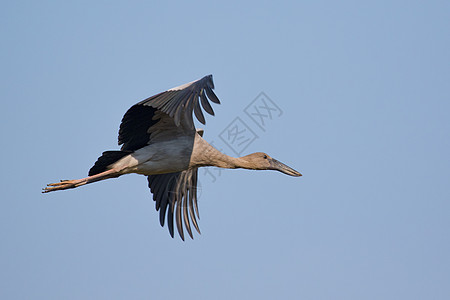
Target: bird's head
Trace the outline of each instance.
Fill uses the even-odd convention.
[[[288,175],[297,177],[302,175],[302,174],[288,166],[271,157],[267,154],[262,152],[256,152],[240,158],[246,161],[247,168],[257,170],[276,170]]]

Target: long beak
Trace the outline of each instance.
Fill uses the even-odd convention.
[[[298,177],[298,176],[302,176],[302,174],[288,166],[282,163],[277,160],[272,158],[271,161],[271,169],[280,171],[281,172],[288,175]]]

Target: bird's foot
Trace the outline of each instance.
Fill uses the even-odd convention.
[[[76,188],[80,186],[110,178],[114,178],[121,175],[118,170],[114,169],[110,169],[101,173],[83,178],[74,180],[62,180],[57,183],[50,183],[43,189],[42,193],[46,193],[59,190],[64,190],[69,189]]]
[[[57,183],[53,183],[47,184],[47,187],[43,189],[42,193],[46,193],[54,191],[61,190],[69,189],[77,187],[77,183],[78,185],[80,182],[80,180],[61,180],[61,181]]]
[[[60,180],[60,182],[47,184],[47,186],[59,186],[69,184],[74,182],[77,180]]]

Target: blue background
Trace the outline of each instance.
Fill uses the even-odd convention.
[[[450,159],[449,119],[450,105],[450,1],[301,1],[221,2],[197,1],[154,3],[147,1],[3,1],[0,10],[1,37],[0,76],[1,117],[0,286],[0,299],[293,299],[450,299]],[[232,155],[218,136],[238,116],[259,136],[244,152],[263,151],[305,174],[300,179],[271,171],[223,170],[215,180],[201,171],[200,220],[201,235],[185,242],[170,238],[166,227],[161,229],[145,176],[129,175],[64,192],[41,194],[41,188],[51,182],[84,177],[102,151],[117,148],[117,131],[122,116],[131,105],[151,95],[212,73],[222,106],[215,105],[216,117],[206,117],[205,138]],[[270,121],[264,132],[245,115],[244,109],[263,91],[282,109],[283,115]]]

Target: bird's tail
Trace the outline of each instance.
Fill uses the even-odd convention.
[[[110,165],[116,162],[127,155],[131,154],[134,151],[106,151],[102,153],[102,155],[97,160],[94,165],[89,171],[88,175],[91,176],[101,173],[108,170]]]

